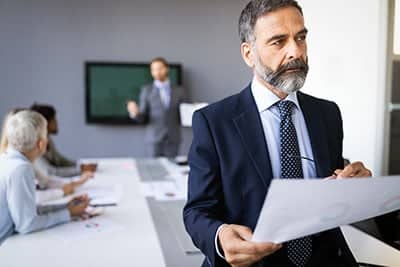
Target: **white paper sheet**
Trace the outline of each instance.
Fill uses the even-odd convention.
[[[354,256],[359,263],[363,263],[374,264],[374,266],[380,266],[395,267],[400,265],[400,251],[391,246],[360,230],[350,225],[340,227],[343,233],[347,243]]]
[[[290,180],[276,179],[272,181],[253,236],[253,241],[260,242],[271,242],[280,243],[359,221],[400,209],[400,176],[386,177],[331,180],[314,179],[304,180]]]
[[[62,198],[44,202],[39,204],[44,206],[63,205],[67,204],[75,197],[80,195],[87,194],[91,200],[90,205],[105,205],[118,204],[122,196],[123,192],[122,185],[118,184],[110,186],[98,185],[94,182],[91,181],[81,187],[77,188],[76,192],[73,194]]]
[[[193,113],[197,110],[202,108],[208,105],[207,103],[183,103],[181,104],[180,105],[180,111],[181,125],[185,127],[191,127],[192,125],[192,119]]]
[[[165,178],[170,179],[175,179],[175,177],[188,176],[190,169],[191,168],[187,165],[183,165],[183,166],[175,164],[170,160],[166,158],[162,158],[158,160],[167,171],[168,173],[168,177]]]
[[[141,185],[142,194],[147,197],[154,197],[158,201],[166,201],[181,200],[185,200],[187,196],[187,178],[178,178],[175,180],[156,181],[152,182],[142,182]]]
[[[74,221],[67,224],[61,225],[57,227],[56,231],[51,231],[52,234],[65,242],[71,242],[82,241],[100,237],[104,233],[110,233],[123,230],[125,228],[121,225],[116,223],[109,219],[100,216],[88,220],[80,221]]]

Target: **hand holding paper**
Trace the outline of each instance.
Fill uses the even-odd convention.
[[[218,235],[219,241],[224,252],[226,261],[233,266],[250,266],[256,262],[280,249],[283,246],[279,244],[275,244],[268,242],[260,243],[256,243],[251,241],[253,233],[250,228],[244,226],[238,225],[223,225]]]
[[[400,209],[400,176],[359,179],[343,179],[325,180],[321,179],[311,180],[291,180],[277,179],[272,181],[253,236],[253,241],[260,242],[271,242],[280,243],[327,230],[377,216]]]

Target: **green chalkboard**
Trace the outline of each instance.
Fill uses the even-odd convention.
[[[128,118],[128,113],[126,109],[126,102],[129,100],[139,101],[140,90],[142,86],[152,82],[152,78],[149,69],[149,63],[126,63],[104,62],[85,62],[86,92],[86,121],[89,123],[109,123],[113,124],[126,123],[132,123],[132,120]],[[169,70],[170,80],[172,85],[181,85],[182,76],[180,64],[170,64],[170,72]]]

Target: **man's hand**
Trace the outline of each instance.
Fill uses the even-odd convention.
[[[70,213],[71,217],[82,216],[85,212],[85,210],[88,206],[90,201],[87,195],[83,195],[73,199],[68,203],[68,207],[67,207]]]
[[[368,169],[366,168],[362,162],[355,162],[346,166],[343,170],[339,169],[335,170],[333,177],[334,178],[349,178],[366,177],[370,177],[372,176],[372,172]]]
[[[245,267],[250,266],[265,257],[279,250],[282,246],[281,244],[265,243],[256,243],[250,241],[253,234],[250,228],[244,226],[236,225],[224,225],[221,229],[218,235],[218,239],[222,249],[223,249],[226,261],[233,267]]]
[[[128,101],[127,104],[127,110],[131,117],[136,117],[139,113],[139,108],[136,102],[134,101]]]

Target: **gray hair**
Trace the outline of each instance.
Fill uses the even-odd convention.
[[[37,112],[26,110],[17,113],[8,118],[6,124],[6,136],[8,140],[8,144],[13,148],[21,152],[26,152],[30,151],[34,148],[37,143],[39,139],[45,139],[47,135],[47,122],[45,118]]]
[[[296,0],[251,0],[242,11],[239,20],[239,35],[241,42],[248,42],[250,43],[255,41],[254,30],[255,25],[258,19],[262,16],[268,13],[276,10],[281,8],[291,6],[297,8],[303,16],[302,8],[299,5]]]

